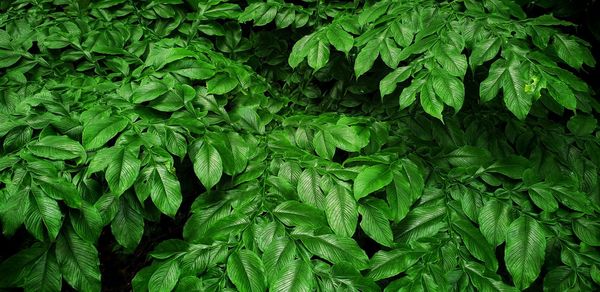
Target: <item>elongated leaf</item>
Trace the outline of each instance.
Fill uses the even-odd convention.
[[[38,141],[36,144],[29,146],[29,150],[35,155],[49,159],[64,160],[79,158],[85,158],[86,154],[85,150],[82,145],[66,136],[46,136]]]
[[[544,260],[546,245],[546,240],[541,226],[537,221],[526,216],[522,216],[511,223],[507,231],[507,236],[505,254],[505,259],[508,271],[511,275],[516,286],[520,289],[524,289],[530,286],[539,275]]]
[[[349,189],[342,185],[339,184],[332,187],[329,191],[325,199],[325,212],[329,225],[337,235],[349,237],[353,236],[356,229],[358,218],[357,204]]]
[[[53,252],[49,250],[42,254],[32,266],[32,268],[29,272],[25,281],[25,291],[61,291],[62,283],[62,276],[55,256]]]
[[[203,185],[208,189],[210,189],[217,184],[221,177],[223,172],[223,163],[221,157],[219,153],[215,147],[207,143],[202,143],[202,145],[193,158],[194,170],[195,173],[200,180]]]
[[[277,216],[284,224],[292,226],[306,226],[314,228],[317,228],[326,224],[326,219],[322,211],[309,205],[294,201],[287,201],[280,204],[273,210],[273,214]]]
[[[30,198],[29,210],[25,219],[25,226],[33,235],[41,241],[44,241],[44,230],[46,230],[49,237],[52,240],[56,238],[62,226],[62,213],[56,201],[47,196],[38,188],[33,188]]]
[[[506,240],[506,233],[510,223],[510,209],[508,204],[495,200],[490,200],[484,205],[479,214],[478,220],[481,232],[487,241],[495,246],[498,246]]]
[[[227,264],[227,275],[229,278],[240,291],[266,291],[266,284],[265,273],[263,263],[259,257],[252,251],[244,249],[233,253],[228,257]]]
[[[473,256],[483,262],[488,269],[495,272],[498,268],[498,262],[495,255],[495,246],[489,244],[481,233],[469,222],[465,220],[457,220],[453,222],[453,227],[460,235],[466,247]]]
[[[177,260],[170,260],[160,265],[152,275],[149,280],[148,287],[150,292],[172,291],[177,284],[181,271]]]
[[[310,235],[305,234],[301,235],[296,235],[302,242],[307,249],[314,254],[327,260],[335,264],[338,263],[347,263],[361,270],[366,268],[368,257],[353,239],[330,234],[318,235]]]
[[[119,196],[122,194],[134,184],[139,174],[141,162],[137,157],[138,155],[136,150],[123,147],[116,152],[114,157],[111,157],[111,163],[108,164],[106,171],[106,179],[111,190],[115,195]]]
[[[64,279],[74,288],[83,291],[100,291],[100,281],[101,277],[99,267],[98,253],[95,247],[90,243],[86,242],[69,228],[61,233],[56,242],[56,256]]]
[[[172,217],[176,214],[182,201],[182,197],[180,184],[176,176],[169,171],[164,165],[156,165],[152,167],[148,167],[144,172],[148,174],[145,179],[153,201],[160,211],[165,214]]]
[[[375,165],[366,168],[359,173],[354,182],[354,197],[358,200],[386,186],[392,182],[393,176],[389,166],[385,165]]]
[[[128,121],[122,118],[110,117],[112,118],[91,121],[83,127],[82,137],[83,145],[87,150],[90,150],[98,148],[102,146],[117,135],[120,132],[127,127]]]
[[[389,247],[393,245],[393,234],[386,214],[389,208],[383,200],[370,200],[362,204],[360,204],[358,209],[362,217],[360,225],[361,227],[367,235],[380,244]]]
[[[275,291],[279,292],[288,291],[294,291],[307,292],[312,291],[314,282],[313,277],[313,272],[310,265],[302,260],[295,260],[285,265],[279,270],[278,275],[275,281],[271,286],[270,291]]]
[[[370,270],[368,276],[376,281],[379,280],[395,276],[405,271],[417,262],[424,253],[422,252],[399,248],[400,249],[394,249],[390,251],[379,251],[370,259]]]
[[[330,52],[328,47],[325,42],[319,41],[315,46],[310,49],[308,56],[308,62],[309,66],[315,70],[318,70],[322,68],[327,64],[329,60],[329,56]]]
[[[326,32],[327,38],[330,44],[334,46],[338,50],[348,54],[351,49],[352,49],[354,40],[350,34],[343,30],[341,26],[332,25]]]
[[[303,171],[298,178],[297,190],[300,200],[305,203],[318,208],[323,208],[322,202],[326,199],[319,185],[321,177],[318,175],[317,171],[313,168],[308,168]]]
[[[371,69],[375,61],[379,55],[379,47],[380,45],[379,40],[371,40],[366,46],[361,49],[356,58],[354,68],[355,74],[357,78],[359,77]]]
[[[119,204],[117,213],[111,224],[111,230],[118,243],[127,249],[133,250],[141,240],[144,230],[144,221],[139,207],[128,197],[122,197]]]
[[[272,240],[263,253],[262,260],[264,264],[265,271],[279,271],[285,266],[289,265],[294,259],[296,255],[296,246],[295,242],[291,240],[287,237],[277,237]],[[267,273],[267,277],[271,286],[277,281],[277,277],[276,273]]]

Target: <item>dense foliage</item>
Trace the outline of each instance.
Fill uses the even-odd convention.
[[[153,0],[19,0],[0,3],[0,221],[6,248],[0,256],[0,288],[22,287],[27,291],[126,289],[137,291],[513,291],[531,289],[554,291],[590,291],[600,289],[600,181],[600,132],[596,121],[600,106],[590,85],[579,78],[595,65],[590,44],[574,35],[576,25],[547,14],[531,17],[512,0],[301,1]]]

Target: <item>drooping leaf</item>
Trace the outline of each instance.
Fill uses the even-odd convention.
[[[265,273],[263,263],[259,257],[254,252],[244,249],[229,255],[227,262],[227,275],[229,278],[240,291],[266,291],[266,284]]]
[[[546,245],[546,241],[543,229],[536,220],[526,216],[522,216],[511,223],[507,231],[505,258],[507,268],[512,277],[515,284],[519,289],[524,289],[530,286],[533,281],[538,277],[544,260]]]

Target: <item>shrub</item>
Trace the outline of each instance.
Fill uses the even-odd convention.
[[[600,285],[600,186],[598,180],[600,137],[596,120],[600,107],[591,87],[579,77],[596,64],[587,42],[573,35],[575,24],[547,14],[529,18],[519,4],[509,0],[320,1],[126,0],[19,0],[0,3],[0,221],[7,248],[0,257],[0,287],[56,292],[69,286],[77,290],[228,291],[515,291],[529,288],[556,291],[593,291]]]

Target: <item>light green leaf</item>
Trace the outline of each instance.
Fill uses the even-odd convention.
[[[61,291],[62,285],[62,276],[54,252],[48,250],[38,258],[36,262],[32,264],[31,269],[28,274],[25,281],[25,291],[40,291],[44,292],[49,291]]]
[[[567,64],[572,67],[576,69],[580,69],[584,63],[591,67],[595,66],[595,62],[588,48],[579,43],[574,37],[568,36],[560,33],[554,34],[554,39],[553,46],[555,49],[559,58],[560,58]]]
[[[326,129],[331,135],[333,139],[334,145],[338,148],[348,152],[357,152],[368,145],[370,136],[370,132],[366,129],[360,126],[356,126],[334,125],[336,126],[331,126]]]
[[[493,99],[497,96],[503,83],[505,73],[507,69],[506,61],[503,59],[499,59],[493,63],[490,67],[488,77],[480,83],[480,89],[479,91],[480,99],[485,102],[491,101]]]
[[[164,94],[169,90],[167,86],[160,81],[151,80],[145,81],[133,92],[132,99],[133,103],[141,103],[153,100]]]
[[[362,217],[360,225],[362,230],[371,238],[381,245],[389,247],[393,246],[393,235],[390,224],[385,213],[389,213],[389,208],[385,202],[377,199],[369,200],[364,203],[359,205],[358,210]]]
[[[147,186],[146,188],[149,192],[153,202],[162,213],[172,217],[174,217],[182,201],[182,197],[180,183],[176,176],[163,165],[161,164],[157,164],[155,165],[146,167],[143,172],[142,177]]]
[[[362,171],[361,170],[354,181],[354,195],[357,201],[358,200],[386,186],[392,182],[393,176],[392,172],[389,166],[385,165],[375,165],[364,168]]]
[[[395,41],[391,38],[387,38],[382,40],[379,48],[379,53],[381,58],[388,67],[393,68],[397,68],[400,61],[400,54],[401,50],[396,47]]]
[[[380,93],[382,97],[391,93],[396,89],[397,83],[404,81],[410,77],[412,66],[403,66],[397,68],[382,79],[379,84]]]
[[[418,262],[421,257],[424,253],[420,251],[417,251],[405,248],[400,248],[396,249],[393,249],[389,251],[379,251],[370,259],[370,270],[368,276],[376,281],[395,276],[405,271]]]
[[[83,146],[88,150],[92,150],[98,148],[102,146],[117,135],[121,131],[126,128],[129,123],[126,119],[118,117],[111,117],[106,119],[92,120],[87,123],[88,124],[84,124],[82,135]]]
[[[359,77],[371,69],[375,61],[379,55],[379,47],[380,45],[379,40],[375,39],[370,41],[361,49],[356,58],[354,66],[354,70],[357,79]]]
[[[193,157],[194,172],[206,189],[210,189],[216,185],[221,178],[223,171],[223,163],[220,155],[216,148],[209,143],[203,142],[199,149]]]
[[[493,59],[498,53],[500,49],[502,44],[502,40],[498,37],[490,37],[492,38],[487,38],[478,42],[474,44],[472,52],[469,58],[470,63],[472,67],[478,66],[489,60]]]
[[[482,261],[488,269],[495,272],[498,268],[498,262],[495,253],[495,246],[489,244],[481,233],[469,221],[463,220],[455,220],[453,223],[453,228],[460,236],[467,249],[474,257]]]
[[[496,200],[489,200],[480,211],[478,219],[481,232],[487,241],[495,246],[502,244],[506,239],[506,232],[511,221],[509,205]]]
[[[62,214],[57,202],[47,196],[38,188],[34,187],[31,191],[29,209],[24,223],[26,227],[35,237],[41,241],[44,241],[44,228],[52,241],[57,237],[62,225]]]
[[[278,271],[289,264],[293,261],[296,255],[296,246],[295,242],[291,240],[286,236],[274,238],[264,251],[262,258],[264,265],[265,271]],[[272,285],[277,280],[277,274],[268,272],[267,277]]]
[[[546,241],[542,227],[536,220],[526,216],[522,216],[511,223],[507,231],[507,236],[505,254],[505,261],[508,270],[513,279],[514,284],[520,289],[525,289],[531,285],[539,275],[544,260],[546,245]]]
[[[341,236],[352,237],[356,229],[358,218],[357,204],[349,189],[341,184],[337,184],[332,186],[325,199],[325,212],[329,225],[335,233]]]
[[[98,253],[94,245],[85,241],[69,228],[63,231],[56,241],[56,256],[61,269],[62,274],[65,280],[74,288],[81,291],[100,291],[101,285],[100,263],[98,257]]]
[[[307,168],[302,172],[298,178],[297,189],[298,195],[301,201],[314,207],[319,208],[323,208],[322,204],[325,199],[325,197],[319,185],[321,178],[317,172],[314,168]]]
[[[435,92],[440,98],[444,103],[454,108],[457,113],[460,110],[463,104],[465,94],[465,90],[463,82],[459,79],[443,72],[439,72],[432,75],[432,82],[433,88]]]
[[[239,83],[237,79],[230,76],[227,74],[221,73],[207,81],[206,85],[208,93],[213,94],[222,95],[227,93],[231,91],[237,87]]]
[[[346,237],[339,236],[331,234],[316,235],[304,234],[299,235],[295,235],[295,237],[299,238],[307,249],[312,253],[335,264],[342,263],[347,263],[360,270],[361,270],[367,267],[368,258],[366,254],[353,239]]]
[[[111,157],[111,163],[107,165],[105,176],[108,183],[109,187],[114,194],[118,196],[122,194],[134,184],[139,174],[141,162],[137,157],[137,153],[138,149],[133,149],[122,147],[115,153],[115,157]]]
[[[443,102],[436,96],[433,87],[431,80],[427,80],[427,81],[421,89],[420,96],[420,101],[421,105],[426,113],[438,119],[443,122],[442,111],[443,113],[444,106]]]
[[[266,283],[264,266],[260,258],[253,252],[249,250],[243,249],[230,254],[227,261],[227,275],[239,291],[244,291],[261,292],[266,290]]]
[[[176,286],[180,276],[181,272],[178,261],[176,260],[169,260],[160,265],[154,272],[150,278],[148,284],[148,288],[150,292],[155,292],[172,291]]]
[[[515,116],[521,120],[525,119],[532,105],[532,95],[525,92],[525,80],[523,76],[523,71],[520,62],[514,60],[510,62],[508,67],[503,76],[502,85],[504,97],[504,101],[507,107]]]
[[[312,33],[303,37],[297,42],[294,45],[290,54],[288,58],[288,63],[292,68],[296,68],[309,53],[310,49],[315,46],[318,40]]]
[[[57,160],[65,160],[77,158],[86,158],[86,152],[82,145],[66,136],[46,136],[34,144],[29,146],[29,150],[35,155],[45,158]]]
[[[324,41],[320,40],[316,45],[311,48],[308,54],[308,65],[316,71],[328,64],[330,52],[328,47]]]
[[[129,250],[132,250],[136,248],[140,241],[144,232],[144,220],[139,206],[131,200],[130,196],[124,196],[120,198],[120,202],[118,205],[118,210],[114,218],[111,223],[111,230],[117,242],[122,246]]]
[[[465,75],[467,67],[467,61],[466,56],[462,54],[451,45],[435,45],[432,51],[433,55],[436,60],[447,72],[453,76],[459,77],[463,77]]]
[[[322,131],[320,130],[314,135],[312,143],[316,153],[323,158],[331,160],[335,154],[336,147],[334,143],[334,139],[332,135],[327,131]]]
[[[573,222],[573,231],[581,241],[591,246],[600,246],[600,224],[597,220],[593,220],[586,218],[579,218]]]
[[[311,265],[302,260],[295,260],[285,265],[280,269],[278,270],[276,280],[272,283],[270,291],[283,292],[291,291],[306,292],[312,291],[314,283],[313,277],[313,273]]]
[[[286,201],[274,208],[272,212],[283,223],[290,226],[305,226],[313,228],[319,228],[326,224],[326,219],[322,211],[309,205],[294,201]]]
[[[338,50],[348,54],[351,49],[353,48],[354,38],[348,33],[339,25],[332,25],[327,29],[326,34],[327,38],[330,44],[334,46]]]

